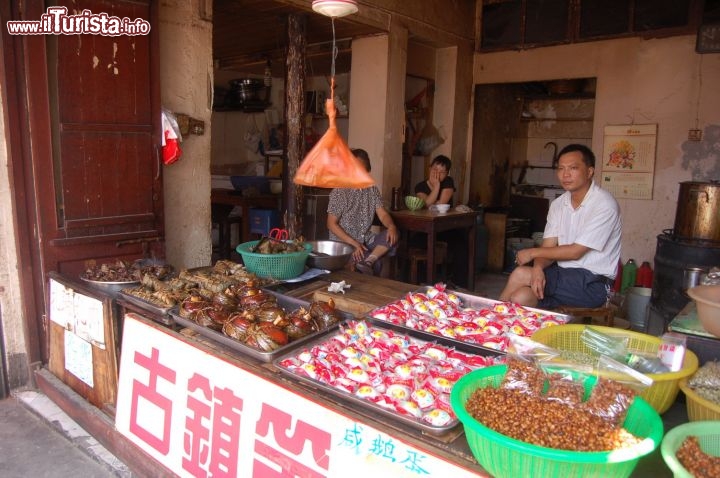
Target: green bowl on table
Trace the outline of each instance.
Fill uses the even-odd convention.
[[[405,196],[405,204],[408,209],[412,211],[419,210],[425,206],[424,200],[416,196]]]

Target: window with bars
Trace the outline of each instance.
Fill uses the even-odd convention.
[[[559,44],[637,35],[648,36],[687,34],[695,31],[698,25],[716,16],[720,6],[720,0],[483,0],[479,51],[486,51],[510,49],[521,49]]]

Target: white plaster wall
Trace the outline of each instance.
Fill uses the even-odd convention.
[[[389,38],[385,35],[356,39],[352,42],[351,85],[349,96],[349,113],[350,117],[348,143],[349,147],[366,149],[370,157],[372,168],[371,175],[382,192],[383,187],[384,142],[385,132],[385,116],[387,97],[388,58],[389,50]]]
[[[22,314],[20,283],[16,242],[16,235],[11,181],[10,177],[8,144],[5,134],[5,125],[4,104],[0,101],[0,199],[0,234],[0,318],[2,325],[2,335],[5,354],[4,361],[8,366],[9,386],[13,388],[26,384],[29,380],[25,336],[25,327]]]
[[[455,104],[457,60],[457,47],[438,49],[436,53],[435,91],[433,107],[433,124],[444,142],[432,152],[431,156],[444,155],[452,160],[450,174],[459,186],[459,179],[464,169],[464,158],[453,157],[453,136]],[[462,191],[457,191],[454,196],[455,203],[461,202]]]
[[[212,23],[199,18],[199,9],[196,1],[188,2],[181,0],[164,0],[160,6],[160,52],[161,102],[164,107],[174,112],[183,113],[205,122],[205,135],[187,135],[180,144],[184,154],[176,163],[164,167],[164,187],[165,232],[167,260],[177,268],[196,267],[209,265],[211,261],[210,195],[211,111],[213,75],[212,54]]]
[[[516,51],[475,55],[473,78],[476,84],[483,84],[566,78],[597,77],[592,146],[597,155],[602,155],[603,129],[605,125],[658,123],[657,149],[652,200],[619,199],[624,223],[622,260],[633,258],[639,263],[646,261],[653,262],[659,233],[673,227],[679,187],[681,181],[720,179],[720,168],[717,147],[714,153],[708,139],[704,145],[708,152],[702,153],[693,161],[683,160],[684,148],[700,148],[698,143],[687,143],[688,130],[696,126],[708,133],[720,129],[720,97],[717,86],[720,79],[720,54],[695,54],[695,35],[646,40],[639,38],[631,38]]]

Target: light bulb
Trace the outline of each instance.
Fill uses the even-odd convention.
[[[355,0],[313,0],[312,5],[313,11],[329,17],[341,17],[356,13],[359,9]]]

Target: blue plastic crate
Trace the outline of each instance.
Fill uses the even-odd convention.
[[[280,217],[279,210],[275,209],[254,208],[250,208],[249,214],[250,230],[251,233],[267,236],[272,228],[280,227]]]

